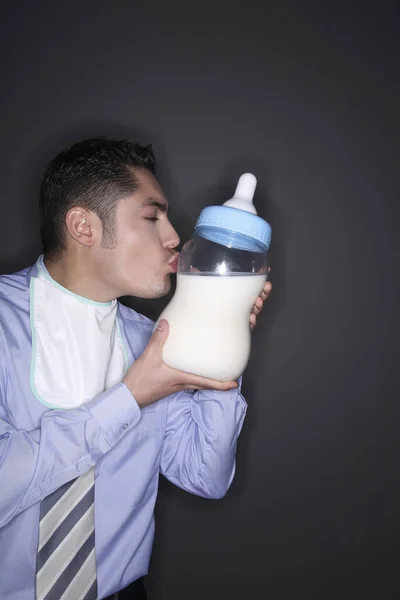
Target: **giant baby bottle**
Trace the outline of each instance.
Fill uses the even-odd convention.
[[[244,371],[249,360],[251,343],[250,316],[254,302],[264,287],[268,272],[268,260],[267,253],[271,238],[271,226],[258,216],[253,204],[253,197],[257,181],[253,174],[247,173],[240,177],[234,197],[221,206],[211,206],[204,209],[199,216],[192,237],[184,246],[179,257],[176,292],[156,323],[163,319],[169,321],[169,335],[163,349],[163,360],[170,367],[197,375],[222,381],[237,379]]]

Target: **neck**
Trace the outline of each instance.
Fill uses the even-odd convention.
[[[114,300],[116,296],[112,294],[103,281],[95,274],[94,269],[90,264],[86,257],[72,256],[66,251],[61,258],[54,260],[47,257],[44,258],[44,264],[50,275],[58,284],[72,292],[87,299],[102,303]]]

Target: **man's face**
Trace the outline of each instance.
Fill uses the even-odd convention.
[[[170,275],[177,269],[171,263],[177,255],[175,249],[180,242],[179,237],[168,219],[168,202],[157,180],[148,170],[139,168],[134,171],[139,184],[136,192],[131,196],[122,199],[118,202],[115,219],[115,243],[111,249],[97,247],[96,258],[97,267],[103,281],[116,297],[131,295],[142,298],[154,298],[164,296],[169,292],[171,286]]]

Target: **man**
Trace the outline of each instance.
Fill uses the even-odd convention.
[[[77,144],[58,155],[45,170],[40,193],[40,211],[43,254],[32,267],[0,278],[0,598],[4,600],[88,600],[112,598],[146,599],[142,578],[147,572],[154,531],[154,509],[160,472],[181,488],[204,497],[221,498],[227,491],[234,476],[236,443],[247,407],[237,382],[217,382],[170,369],[162,361],[161,352],[168,335],[168,322],[162,321],[152,336],[153,323],[115,300],[125,294],[149,299],[165,295],[170,289],[170,274],[176,271],[178,236],[167,218],[168,203],[155,175],[155,161],[150,147],[145,148],[126,140],[91,139]],[[272,286],[267,284],[251,315],[252,327]]]

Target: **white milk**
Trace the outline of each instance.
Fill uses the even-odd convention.
[[[250,354],[251,339],[250,326],[250,314],[255,301],[266,281],[266,275],[237,275],[219,276],[192,274],[177,274],[177,290],[171,301],[157,320],[166,319],[169,323],[169,336],[163,349],[163,360],[170,367],[197,375],[222,381],[237,379],[245,370]]]

